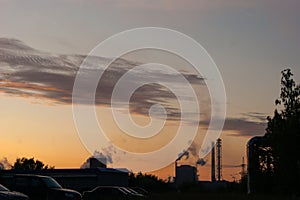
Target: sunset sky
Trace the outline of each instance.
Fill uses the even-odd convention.
[[[140,27],[162,27],[179,31],[193,38],[205,48],[219,68],[225,86],[227,98],[227,112],[225,124],[221,137],[223,141],[223,165],[241,165],[243,155],[246,156],[246,143],[253,135],[263,135],[267,116],[274,112],[274,101],[280,94],[280,71],[286,68],[291,68],[295,79],[299,84],[300,76],[300,2],[296,0],[281,1],[277,0],[254,1],[238,0],[218,1],[190,0],[183,1],[177,0],[94,0],[90,1],[78,0],[29,1],[0,0],[0,136],[0,160],[6,158],[12,163],[18,157],[34,157],[57,168],[79,168],[91,154],[85,147],[76,131],[72,111],[72,90],[75,73],[83,59],[93,48],[108,37],[125,30]],[[113,74],[113,79],[121,76],[124,69],[128,69],[133,63],[161,62],[181,71],[192,84],[198,96],[203,102],[200,106],[204,122],[200,126],[196,138],[190,150],[193,151],[193,145],[198,153],[207,123],[205,116],[209,114],[208,96],[204,83],[205,77],[194,76],[191,66],[176,57],[159,52],[143,51],[124,56],[122,60],[117,61],[109,73]],[[125,136],[121,136],[111,117],[111,112],[103,98],[96,99],[98,119],[102,120],[103,125],[117,145],[123,146],[131,151],[143,152],[159,148],[169,141],[178,125],[176,111],[171,117],[161,135],[153,139],[148,150],[149,145],[138,145],[142,142],[133,140],[129,144],[121,142],[127,140]],[[147,124],[149,120],[146,115],[147,99],[155,102],[171,100],[174,109],[178,107],[173,95],[158,87],[150,86],[140,90],[133,99],[136,107],[132,115],[138,124]],[[223,168],[223,178],[229,180],[239,177],[240,168]],[[208,155],[206,165],[198,168],[201,180],[210,180],[209,168],[210,160]],[[161,177],[174,176],[172,163],[169,167],[155,172]],[[198,154],[191,153],[190,159],[182,159],[181,164],[194,164]],[[102,87],[107,88],[112,86],[110,82],[104,82]],[[162,162],[163,158],[159,158],[156,162]]]

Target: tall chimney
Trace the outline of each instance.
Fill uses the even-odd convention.
[[[216,181],[215,174],[215,146],[214,148],[215,144],[216,143],[212,142],[212,146],[211,157],[211,181],[214,182]]]
[[[220,181],[221,181],[222,177],[222,141],[219,137],[219,139],[217,139],[216,147],[217,151],[217,180]]]

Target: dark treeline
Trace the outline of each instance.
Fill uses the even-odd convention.
[[[166,182],[164,180],[160,179],[156,176],[149,174],[144,174],[140,172],[136,174],[132,173],[129,174],[129,178],[128,183],[130,187],[140,187],[145,189],[151,192],[162,192],[171,189],[170,185]]]
[[[46,165],[41,161],[36,159],[36,161],[33,157],[31,158],[21,157],[23,158],[17,158],[15,162],[12,166],[12,169],[19,170],[35,170],[50,169],[54,169],[54,166],[50,166]]]

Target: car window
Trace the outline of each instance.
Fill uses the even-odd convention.
[[[105,195],[109,195],[113,193],[112,192],[110,188],[103,188],[99,191],[101,191],[101,194]]]
[[[56,182],[53,178],[47,177],[43,177],[42,179],[45,184],[48,188],[62,188],[60,184]]]
[[[15,181],[16,181],[15,185],[18,187],[24,187],[28,186],[28,179],[23,177],[16,177]]]
[[[41,188],[47,186],[42,182],[40,182],[42,181],[38,179],[40,178],[34,177],[32,178],[31,179],[31,186],[35,188]]]
[[[123,193],[120,191],[116,188],[115,188],[113,189],[112,189],[111,193],[114,195],[121,195]]]

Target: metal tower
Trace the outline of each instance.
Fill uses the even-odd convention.
[[[220,138],[218,139],[217,140],[216,146],[217,156],[217,180],[220,181],[221,181],[222,177],[222,142]]]

